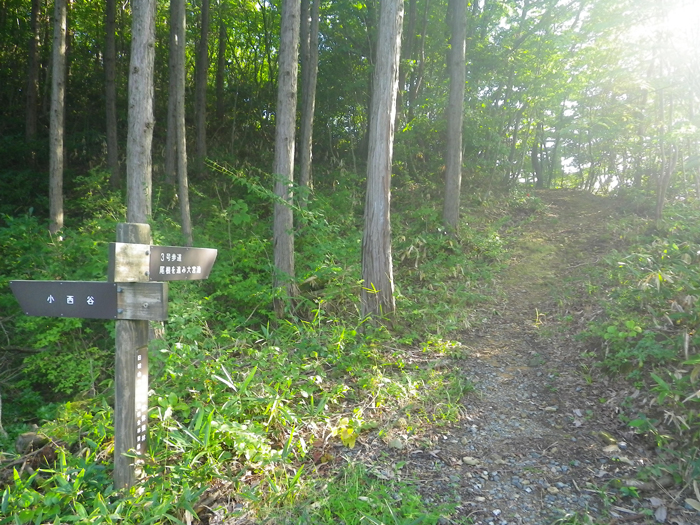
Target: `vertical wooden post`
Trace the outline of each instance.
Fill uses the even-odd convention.
[[[148,359],[149,321],[133,320],[116,320],[115,395],[115,420],[114,483],[116,489],[130,488],[136,480],[136,468],[138,461],[124,454],[144,454],[146,450],[148,395]],[[151,245],[151,233],[149,224],[127,223],[117,224],[117,242]],[[143,274],[143,281],[148,281],[148,274]]]

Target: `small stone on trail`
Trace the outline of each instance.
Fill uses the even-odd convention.
[[[402,440],[398,437],[394,437],[389,441],[388,446],[391,448],[399,450],[403,449],[404,445]]]

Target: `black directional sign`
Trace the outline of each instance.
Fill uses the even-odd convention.
[[[106,282],[72,281],[34,281],[18,280],[10,282],[10,286],[23,311],[28,315],[36,316],[86,318],[101,319],[117,319],[117,284]]]
[[[217,257],[217,250],[208,248],[195,248],[164,246],[150,246],[149,281],[192,280],[207,279]]]

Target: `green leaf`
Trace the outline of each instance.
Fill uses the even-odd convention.
[[[257,365],[253,367],[251,371],[246,378],[240,388],[240,391],[241,395],[244,393],[251,382],[257,370]]]
[[[74,508],[78,515],[81,519],[87,519],[88,515],[88,514],[85,508],[80,502],[76,501],[73,504]]]
[[[0,505],[0,510],[3,515],[7,515],[7,511],[9,504],[9,500],[10,494],[9,487],[6,487],[5,491],[3,492],[3,496],[2,501]]]

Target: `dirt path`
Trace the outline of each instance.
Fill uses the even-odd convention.
[[[548,207],[543,217],[522,226],[511,263],[498,284],[499,300],[481,317],[483,321],[461,337],[468,351],[462,366],[465,377],[476,384],[476,392],[466,399],[463,421],[447,430],[438,430],[432,437],[433,449],[409,453],[408,468],[429,505],[451,500],[459,502],[459,513],[443,520],[447,523],[466,523],[466,515],[479,524],[522,524],[589,523],[562,518],[568,514],[588,515],[602,523],[653,523],[655,509],[649,499],[652,495],[662,498],[668,515],[666,523],[688,523],[660,487],[651,492],[639,491],[640,498],[626,497],[614,488],[649,462],[649,449],[618,420],[616,409],[620,400],[630,393],[625,386],[611,383],[599,372],[587,375],[581,355],[583,348],[572,336],[594,313],[594,302],[587,303],[586,267],[600,262],[601,257],[612,249],[615,242],[605,225],[615,212],[614,203],[606,199],[575,191],[549,191],[538,194]]]

